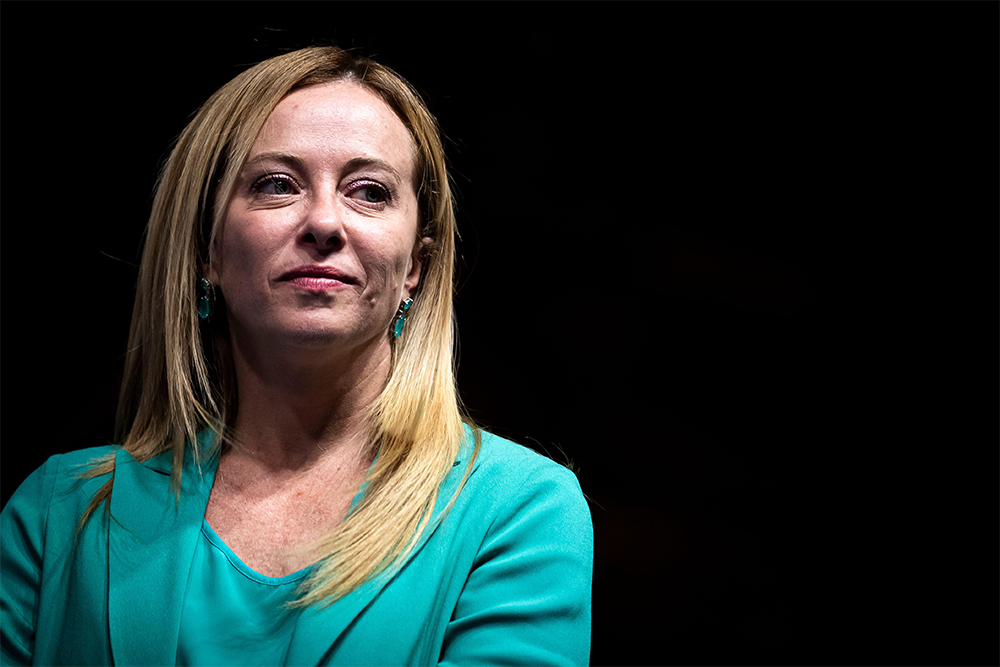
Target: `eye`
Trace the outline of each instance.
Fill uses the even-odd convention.
[[[294,194],[296,189],[296,185],[289,177],[278,174],[268,174],[258,179],[252,186],[252,191],[256,194],[268,196],[281,196]]]
[[[367,204],[378,205],[384,204],[391,200],[391,194],[388,188],[377,182],[365,180],[352,184],[348,192],[349,196]]]

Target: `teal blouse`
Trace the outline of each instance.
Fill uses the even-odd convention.
[[[295,598],[297,584],[307,577],[310,567],[286,576],[275,578],[259,574],[244,564],[205,521],[194,554],[191,571],[182,609],[176,662],[177,666],[246,665],[274,666],[284,664],[300,612],[285,607],[285,603]]]
[[[469,436],[443,485],[427,529],[408,558],[328,607],[289,611],[284,606],[309,568],[283,578],[264,577],[245,566],[205,523],[204,513],[215,472],[214,464],[203,466],[202,475],[189,459],[185,464],[180,502],[169,492],[169,454],[140,464],[121,448],[102,447],[54,456],[20,486],[0,515],[0,664],[246,665],[587,664],[589,660],[593,535],[589,511],[574,474],[543,456],[485,432],[482,447],[466,483],[449,512],[444,509],[459,484],[473,448]],[[109,451],[115,451],[114,483],[109,514],[99,509],[74,541],[75,523],[104,478],[81,480],[75,474],[81,464]]]

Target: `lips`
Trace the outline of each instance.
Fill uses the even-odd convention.
[[[301,287],[309,289],[331,289],[346,284],[355,284],[356,280],[341,270],[329,266],[308,265],[295,268],[280,276],[279,282],[291,282]]]

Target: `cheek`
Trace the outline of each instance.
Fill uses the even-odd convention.
[[[267,284],[268,276],[267,272],[271,264],[274,243],[266,237],[258,233],[251,233],[253,227],[249,225],[232,224],[227,226],[221,244],[221,279],[224,290],[232,294],[252,290],[256,287]]]
[[[366,272],[368,280],[366,294],[368,301],[374,305],[380,301],[386,300],[395,302],[406,278],[411,260],[412,247],[401,244],[399,239],[383,239],[385,245],[375,244],[364,250],[365,256]]]

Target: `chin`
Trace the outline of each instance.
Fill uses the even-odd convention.
[[[345,347],[352,348],[373,343],[378,337],[373,331],[331,322],[320,323],[314,322],[304,322],[288,328],[278,335],[292,346],[318,350]]]
[[[266,317],[247,321],[248,326],[231,328],[231,332],[239,338],[259,341],[260,345],[253,345],[263,352],[269,348],[276,351],[282,348],[296,348],[314,351],[344,349],[356,349],[362,346],[376,344],[380,340],[388,341],[388,329],[380,336],[381,330],[349,317],[340,317],[328,312],[294,313],[287,317]]]

